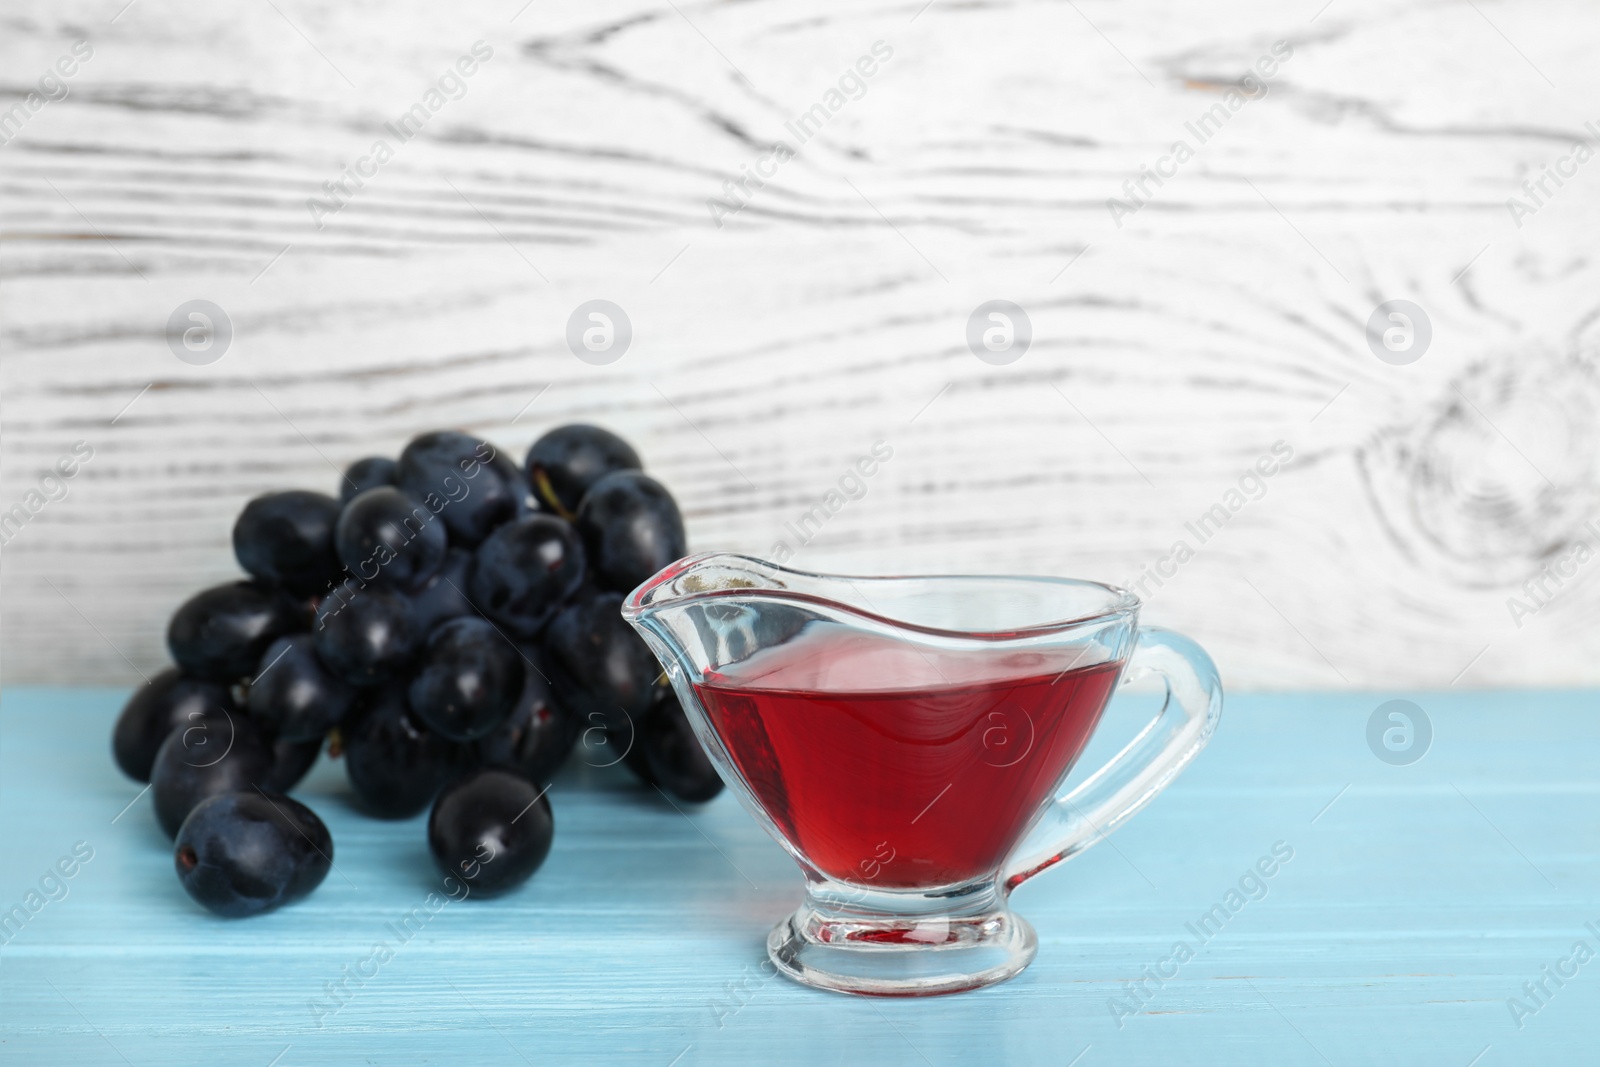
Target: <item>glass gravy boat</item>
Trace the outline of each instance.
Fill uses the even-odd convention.
[[[1017,975],[1037,953],[1036,933],[1007,903],[1020,883],[1091,846],[1154,798],[1205,746],[1221,715],[1222,693],[1215,665],[1198,645],[1176,633],[1137,626],[1138,599],[1126,591],[1092,582],[1042,577],[845,577],[800,572],[745,556],[706,553],[676,562],[631,593],[622,610],[662,661],[700,741],[734,794],[798,863],[806,879],[806,899],[768,937],[768,953],[779,970],[806,985],[864,995],[928,995],[979,988]],[[1164,678],[1168,696],[1154,719],[1106,765],[1064,795],[1060,790],[1119,682],[1151,673]]]

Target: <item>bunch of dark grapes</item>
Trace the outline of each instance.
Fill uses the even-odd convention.
[[[222,915],[252,915],[300,899],[319,885],[332,864],[332,839],[316,813],[285,794],[306,775],[324,746],[342,760],[358,807],[379,818],[407,818],[429,809],[428,844],[442,871],[488,897],[523,883],[544,861],[554,835],[548,785],[580,740],[608,749],[647,784],[688,803],[709,800],[723,788],[651,651],[619,614],[624,595],[687,552],[677,504],[622,438],[594,426],[568,424],[535,441],[521,469],[476,436],[445,430],[415,437],[396,460],[373,456],[350,465],[339,498],[298,490],[266,494],[247,503],[233,529],[234,552],[249,578],[202,591],[177,608],[166,635],[175,665],[133,695],[113,730],[115,761],[131,778],[150,782],[156,816],[174,842],[177,873],[191,897]]]

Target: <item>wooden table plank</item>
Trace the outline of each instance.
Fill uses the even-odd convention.
[[[1600,950],[1600,827],[1593,767],[1600,751],[1594,692],[1402,693],[1425,709],[1435,734],[1425,758],[1407,767],[1379,762],[1364,739],[1376,695],[1247,695],[1233,698],[1212,746],[1168,793],[1103,846],[1019,891],[1015,903],[1040,931],[1040,957],[1020,979],[979,993],[915,1002],[859,1000],[808,990],[761,971],[763,934],[798,898],[798,872],[729,797],[682,816],[620,778],[576,766],[553,790],[557,843],[536,879],[507,899],[447,905],[403,945],[386,929],[436,888],[419,821],[366,821],[349,808],[340,769],[324,763],[298,794],[330,823],[339,870],[305,903],[253,921],[216,921],[183,896],[145,797],[114,821],[138,791],[112,768],[104,743],[120,692],[9,688],[0,706],[0,820],[8,834],[0,866],[0,904],[17,903],[59,857],[84,840],[95,857],[0,950],[0,1057],[8,1061],[250,1064],[331,1062],[672,1064],[894,1062],[1136,1063],[1433,1064],[1575,1062],[1589,1045],[1600,988],[1590,962],[1517,1027],[1506,1003],[1581,942]],[[1202,946],[1188,930],[1280,841],[1294,856]],[[338,1011],[317,1016],[314,998],[387,938],[396,950]],[[1184,940],[1198,952],[1120,1020],[1111,1003]],[[1125,727],[1141,708],[1127,697],[1107,731]]]

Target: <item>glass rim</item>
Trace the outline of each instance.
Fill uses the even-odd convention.
[[[948,638],[1006,641],[1041,635],[1135,615],[1143,604],[1137,595],[1123,587],[1091,580],[1039,575],[997,574],[935,574],[849,575],[801,570],[740,553],[706,552],[689,555],[667,566],[630,592],[624,599],[621,610],[624,618],[631,623],[665,609],[708,600],[758,597],[809,604],[839,611],[897,629]],[[777,586],[731,585],[672,591],[661,599],[666,586],[720,560],[738,562],[767,575],[779,574],[853,585],[858,582],[1009,582],[1100,591],[1105,602],[1093,610],[1022,626],[986,629],[936,627],[904,620],[868,607],[862,607],[813,592]]]

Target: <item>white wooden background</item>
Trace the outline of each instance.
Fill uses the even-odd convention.
[[[821,569],[1038,571],[1129,581],[1279,439],[1296,459],[1153,597],[1146,616],[1195,634],[1237,686],[1374,688],[1600,683],[1595,574],[1581,566],[1546,609],[1514,626],[1505,601],[1600,516],[1593,337],[1600,298],[1598,163],[1589,163],[1519,229],[1505,203],[1600,120],[1599,13],[1587,3],[1183,2],[601,2],[314,3],[309,0],[8,0],[0,17],[0,89],[9,108],[81,37],[95,55],[0,151],[0,351],[3,355],[0,510],[22,500],[44,469],[84,439],[95,458],[1,553],[5,681],[130,683],[162,662],[165,618],[191,590],[232,576],[230,522],[248,496],[276,487],[334,487],[335,467],[435,426],[470,428],[515,452],[560,419],[599,420],[631,438],[684,503],[694,547],[766,551],[877,439],[895,455],[795,560]],[[1277,39],[1294,43],[1265,98],[1252,100],[1120,230],[1105,202],[1158,157]],[[494,57],[321,231],[305,205],[480,38]],[[740,214],[716,228],[705,202],[761,155],[878,40],[894,55]],[[992,297],[1020,303],[1034,323],[1034,346],[1009,367],[980,363],[963,342],[968,313]],[[1373,358],[1362,331],[1377,302],[1405,298],[1427,309],[1435,339],[1419,363],[1396,368]],[[592,298],[615,300],[635,324],[633,347],[610,367],[581,363],[563,343],[567,315]],[[226,308],[237,335],[211,366],[182,364],[164,343],[168,313],[197,297]]]

